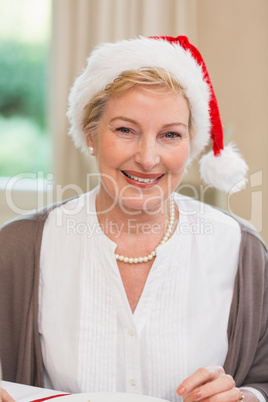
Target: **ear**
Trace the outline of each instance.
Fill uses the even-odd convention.
[[[86,138],[88,151],[91,154],[89,155],[95,156],[95,147],[91,136],[89,135],[88,134]]]
[[[87,147],[94,147],[94,145],[92,139],[90,135],[87,135],[86,137]]]

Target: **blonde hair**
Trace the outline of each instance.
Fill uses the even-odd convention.
[[[107,102],[111,97],[122,94],[134,87],[139,86],[149,91],[156,92],[155,86],[159,88],[161,92],[165,91],[167,92],[171,91],[182,95],[187,102],[189,109],[189,128],[190,138],[192,138],[194,134],[193,119],[192,120],[191,106],[189,101],[185,94],[185,89],[176,79],[171,73],[162,68],[141,68],[137,70],[130,70],[124,71],[111,83],[107,85],[103,91],[101,91],[94,96],[85,107],[85,117],[83,121],[83,131],[92,138],[96,135],[99,122],[105,109]]]

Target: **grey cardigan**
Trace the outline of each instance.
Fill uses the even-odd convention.
[[[4,225],[0,230],[0,353],[4,380],[39,386],[43,387],[43,364],[38,327],[38,301],[40,253],[43,229],[47,217],[50,212],[57,204],[31,215],[23,216]],[[242,236],[240,248],[239,260],[228,326],[228,351],[224,366],[226,372],[233,376],[238,387],[245,386],[252,386],[259,390],[268,402],[268,269],[267,264],[268,256],[266,247],[253,230],[249,228],[240,222]]]

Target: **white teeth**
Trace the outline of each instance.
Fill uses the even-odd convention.
[[[158,177],[153,179],[143,178],[138,177],[134,176],[131,175],[125,172],[124,172],[128,177],[139,182],[144,183],[150,183],[155,181],[158,180]]]

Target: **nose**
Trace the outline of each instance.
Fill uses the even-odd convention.
[[[148,171],[152,169],[159,164],[160,160],[160,157],[157,144],[154,138],[150,138],[149,136],[146,136],[140,140],[137,146],[137,150],[135,154],[135,162],[139,164],[144,170],[148,170]]]

